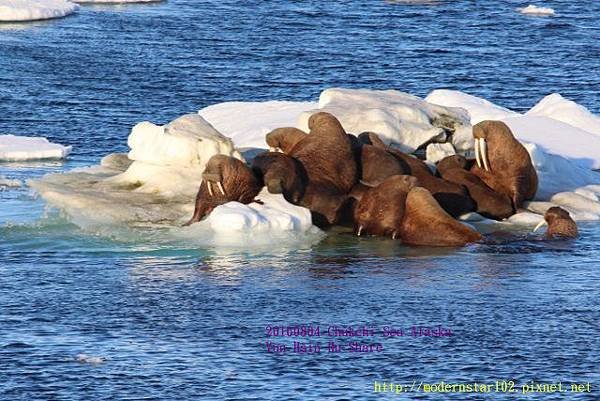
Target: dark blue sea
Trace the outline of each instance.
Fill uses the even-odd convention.
[[[316,241],[291,248],[277,242],[265,249],[201,248],[80,228],[25,187],[0,192],[0,400],[421,400],[600,401],[600,223],[582,223],[578,240],[546,242],[524,240],[454,249],[408,248],[390,240],[357,238],[337,229]],[[73,16],[50,21],[0,25],[0,134],[35,135],[75,147],[67,162],[0,163],[0,174],[23,180],[97,163],[105,154],[127,151],[126,139],[133,125],[145,119],[161,124],[211,104],[234,100],[314,100],[327,87],[396,89],[422,96],[437,88],[458,89],[521,112],[555,91],[600,114],[600,1],[546,0],[535,4],[553,7],[557,15],[544,18],[521,15],[514,10],[529,2],[489,0],[430,1],[420,4],[386,1],[228,1],[170,0],[159,4],[84,6]],[[374,336],[329,336],[328,330],[351,328],[374,330]],[[449,384],[477,385],[479,392],[433,391]],[[320,353],[295,352],[293,341],[320,345]],[[382,345],[380,352],[351,352],[352,343]],[[402,331],[403,336],[383,337],[384,326]],[[287,347],[283,353],[268,352],[267,343]],[[328,352],[329,341],[342,346],[343,352]],[[320,336],[301,336],[302,328],[319,331]],[[382,383],[394,384],[394,393],[383,391]]]

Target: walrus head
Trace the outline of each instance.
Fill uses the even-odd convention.
[[[490,144],[496,149],[508,143],[514,143],[516,140],[510,129],[505,123],[500,121],[487,120],[476,124],[473,128],[473,136],[475,140],[475,149],[476,161],[479,168],[482,168],[489,172],[492,170],[492,164],[493,158],[489,158],[488,149]]]
[[[267,134],[265,140],[271,151],[278,151],[287,154],[289,154],[296,144],[302,140],[307,134],[302,130],[292,127],[284,127],[282,128],[278,128]]]
[[[578,235],[578,229],[576,223],[570,216],[569,212],[559,207],[551,207],[546,212],[544,216],[544,220],[534,228],[534,232],[538,230],[542,226],[548,224],[548,229],[546,233],[546,237],[551,238],[557,237],[570,238],[576,238]]]
[[[466,170],[468,166],[468,160],[464,157],[460,155],[453,155],[445,158],[438,162],[436,166],[438,172],[442,175],[446,172],[452,169],[457,169]]]
[[[308,123],[309,130],[311,135],[326,135],[330,136],[339,135],[345,135],[346,133],[344,129],[339,121],[336,117],[329,113],[325,112],[319,112],[310,116]]]

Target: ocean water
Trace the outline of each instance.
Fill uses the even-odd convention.
[[[581,223],[581,237],[574,241],[543,242],[524,239],[503,244],[473,245],[460,249],[408,248],[390,240],[356,238],[339,229],[313,241],[247,249],[204,247],[166,239],[160,232],[134,232],[119,228],[81,228],[58,211],[50,209],[26,187],[0,191],[0,400],[282,400],[600,400],[600,223]],[[97,163],[107,153],[127,150],[126,139],[133,124],[147,119],[160,124],[213,103],[231,100],[314,100],[322,89],[333,86],[396,89],[423,96],[435,88],[460,89],[522,112],[549,93],[558,92],[600,114],[600,2],[544,1],[558,13],[554,18],[524,17],[514,10],[529,3],[517,1],[431,1],[424,4],[384,1],[350,2],[253,2],[172,0],[154,5],[86,6],[69,18],[43,22],[0,25],[0,133],[45,136],[54,141],[75,146],[68,162],[0,163],[0,175],[23,180]],[[516,393],[426,393],[422,384],[514,382]],[[272,337],[266,326],[319,326],[320,337]],[[335,338],[327,336],[327,328],[368,326],[378,331],[375,337]],[[382,344],[382,352],[327,352],[329,340],[348,347],[351,341]],[[523,385],[559,383],[567,392],[522,394]],[[412,326],[450,329],[452,337],[410,336]],[[294,340],[321,344],[319,354],[294,353]],[[400,394],[375,392],[375,381],[404,385]],[[385,338],[380,335],[385,326],[404,329],[403,337]],[[266,342],[286,345],[289,350],[279,355],[268,352]],[[591,391],[571,392],[571,385],[588,383]]]

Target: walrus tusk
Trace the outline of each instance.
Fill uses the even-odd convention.
[[[479,143],[480,145],[481,155],[480,155],[483,161],[484,167],[486,171],[490,171],[489,162],[487,152],[487,144],[485,140],[486,139],[481,138]]]
[[[545,219],[541,221],[533,230],[533,232],[535,232],[544,225],[548,224],[547,223]]]
[[[359,226],[358,233],[357,231],[357,236],[361,236],[361,233],[363,229],[363,226]]]
[[[218,187],[223,196],[226,196],[226,194],[223,187],[222,183],[220,182],[221,181],[217,182]]]
[[[392,239],[395,240],[397,235],[397,233],[395,230],[392,235]]]
[[[212,184],[211,182],[207,180],[206,183],[208,188],[209,194],[212,197],[214,197],[213,189],[212,188]]]
[[[271,152],[277,152],[277,149],[274,147],[270,147],[269,150]]]
[[[480,155],[480,149],[479,138],[476,138],[475,141],[475,154],[477,166],[482,169],[482,165]]]

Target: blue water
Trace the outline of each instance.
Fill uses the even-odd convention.
[[[600,400],[600,224],[581,224],[581,238],[572,242],[520,242],[445,250],[407,248],[389,240],[357,239],[336,230],[320,241],[291,248],[278,243],[267,249],[199,248],[163,240],[152,233],[141,236],[79,228],[24,187],[0,193],[0,400],[195,400],[199,399],[358,400],[370,399],[425,400]],[[73,156],[65,163],[0,164],[0,175],[25,180],[45,174],[97,163],[107,153],[127,150],[126,139],[133,124],[147,119],[161,124],[210,104],[230,100],[315,99],[326,86],[393,88],[423,96],[435,88],[460,89],[522,112],[546,95],[556,91],[600,114],[600,2],[544,1],[558,12],[554,18],[524,17],[513,10],[527,1],[442,1],[432,5],[409,5],[380,1],[352,2],[253,2],[173,0],[155,5],[82,7],[76,15],[58,20],[25,24],[0,25],[0,133],[43,135],[56,142],[75,145]],[[294,338],[266,338],[265,325],[317,324],[325,332],[328,326],[441,326],[452,329],[453,337],[366,338],[384,345],[381,353],[268,354],[266,340],[291,345]],[[485,394],[374,394],[374,380],[405,384],[442,382],[491,384],[498,380],[547,383],[591,383],[591,393]]]

